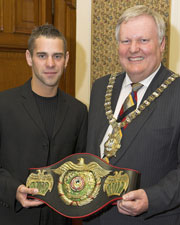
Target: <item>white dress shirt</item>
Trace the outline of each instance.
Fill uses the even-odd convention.
[[[115,118],[117,119],[118,116],[121,108],[127,96],[131,93],[132,89],[132,85],[131,87],[132,82],[129,77],[127,73],[124,79],[120,93],[115,110],[114,115]],[[143,85],[137,93],[137,107],[138,107],[146,91],[152,80],[156,74],[159,69],[161,65],[160,65],[156,71],[149,76],[144,80],[139,83],[143,84]],[[100,145],[100,155],[102,159],[104,155],[104,144],[107,140],[108,139],[108,135],[112,133],[112,127],[113,126],[109,125],[106,132],[104,137]]]

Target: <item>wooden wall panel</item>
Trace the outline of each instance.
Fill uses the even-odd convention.
[[[0,0],[0,33],[3,29],[3,0]]]
[[[27,48],[27,44],[30,33],[34,26],[38,24],[39,2],[41,0],[0,0],[0,24],[1,28],[0,37],[0,91],[1,91],[21,85],[31,77],[31,68],[27,65],[25,57],[25,51]]]
[[[50,24],[54,24],[53,21],[53,16],[54,18],[53,11],[52,7],[54,0],[40,0],[39,3],[39,25],[42,24],[48,23]]]
[[[30,9],[26,9],[27,5],[23,4],[22,0],[1,0],[2,13],[1,18],[2,16],[2,24],[3,32],[0,33],[0,47],[2,51],[9,49],[13,50],[13,52],[16,48],[17,52],[19,50],[25,49],[27,48],[27,44],[28,36],[30,33],[32,29],[35,24],[31,24],[31,30],[27,20],[25,24],[23,24],[23,19],[22,15],[24,10],[26,14],[27,10],[32,10],[32,8]],[[24,2],[24,4],[27,0],[24,0]],[[35,13],[31,11],[30,13]],[[33,0],[29,0],[30,1],[32,1]],[[21,13],[19,12],[22,11]]]
[[[19,0],[15,2],[15,9],[14,7],[15,15],[15,33],[26,33],[30,34],[35,25],[38,25],[39,5],[39,1],[35,0]]]
[[[0,37],[0,51],[7,51],[5,50],[11,49],[11,51],[21,51],[23,48],[23,50],[27,48],[27,46],[28,36],[17,35],[9,33],[4,33],[2,34],[1,32]]]
[[[31,70],[28,66],[25,59],[25,54],[24,52],[20,53],[10,52],[0,52],[0,91],[4,90],[21,85],[31,77]]]
[[[60,86],[60,88],[64,90],[73,96],[75,95],[75,60],[76,54],[75,56],[76,50],[76,0],[54,0],[54,24],[64,35],[67,41],[67,48],[70,53],[70,56],[68,65],[66,69],[66,71],[63,75],[61,79]]]
[[[3,10],[2,8],[3,12],[3,32],[6,33],[13,33],[14,29],[14,20],[15,14],[14,16],[15,11],[14,13],[14,8],[15,0],[2,0],[3,4],[2,2]]]
[[[28,38],[31,32],[34,27],[46,23],[52,23],[52,0],[0,0],[0,25],[2,32],[0,36],[0,48],[27,49],[27,44]]]
[[[76,8],[76,0],[65,0],[66,4],[71,8],[74,9],[72,8]]]

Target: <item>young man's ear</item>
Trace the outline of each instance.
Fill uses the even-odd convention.
[[[26,54],[25,52],[27,64],[30,66],[32,66],[32,58],[30,53],[29,50],[26,50]]]
[[[67,50],[65,57],[65,67],[66,69],[69,59],[69,52]]]

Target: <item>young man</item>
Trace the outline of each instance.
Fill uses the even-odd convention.
[[[60,215],[52,210],[40,201],[26,198],[28,194],[36,193],[37,189],[26,188],[25,184],[29,168],[36,168],[50,165],[73,153],[80,152],[84,150],[86,143],[87,117],[87,107],[77,100],[61,91],[58,87],[61,76],[68,63],[69,55],[66,48],[66,42],[64,37],[56,28],[51,25],[43,25],[33,30],[28,43],[28,49],[26,53],[27,64],[32,68],[32,79],[28,80],[23,86],[8,90],[0,93],[0,220],[1,225],[34,225],[32,224],[41,225],[71,224],[71,221]]]
[[[180,96],[180,80],[178,76],[169,77],[174,73],[164,67],[161,62],[163,53],[165,46],[165,24],[161,16],[146,6],[139,5],[128,9],[121,15],[119,22],[116,28],[116,37],[119,47],[119,56],[120,62],[125,72],[111,77],[111,81],[109,75],[99,79],[94,84],[92,90],[90,106],[87,148],[87,152],[99,155],[113,165],[124,168],[129,168],[137,170],[141,172],[141,180],[140,189],[128,193],[124,195],[122,200],[117,201],[117,206],[111,206],[103,212],[93,218],[89,218],[88,225],[107,225],[111,224],[116,225],[159,225],[164,224],[169,225],[180,224],[180,171],[179,167],[180,155],[180,106],[179,102]],[[134,104],[138,109],[128,118],[130,111],[126,104],[123,103],[132,90],[133,83],[142,87],[139,90],[133,91],[131,95],[135,99]],[[107,85],[110,81],[111,85]],[[108,86],[108,94],[106,91]],[[104,108],[105,98],[106,103]],[[115,144],[117,141],[119,145]]]

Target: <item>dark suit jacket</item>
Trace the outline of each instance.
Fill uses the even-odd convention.
[[[149,208],[148,212],[136,217],[125,216],[119,213],[116,207],[113,207],[106,212],[100,214],[88,224],[99,225],[111,224],[115,225],[120,224],[125,225],[145,224],[156,225],[164,224],[168,225],[173,224],[180,224],[180,171],[179,167],[180,155],[180,80],[178,77],[163,93],[160,97],[155,100],[150,106],[145,109],[140,116],[130,123],[124,131],[121,148],[118,152],[116,158],[110,159],[110,164],[121,167],[129,168],[137,170],[141,172],[141,188],[145,189],[149,200]],[[100,151],[99,147],[109,124],[104,111],[104,102],[106,89],[108,82],[109,76],[105,76],[94,83],[92,90],[89,114],[89,121],[87,147],[87,152],[94,154],[99,155]],[[152,81],[143,98],[144,100],[161,85],[164,80],[168,78],[172,72],[168,70],[162,65],[160,69]],[[112,108],[114,111],[125,74],[119,74],[116,79],[112,96]]]
[[[16,190],[20,184],[24,184],[28,175],[28,168],[37,168],[52,164],[71,154],[84,151],[86,145],[87,125],[87,111],[86,106],[79,102],[79,101],[59,90],[58,91],[58,102],[52,141],[50,143],[47,135],[33,95],[31,89],[30,80],[26,84],[20,87],[5,91],[0,93],[0,225],[17,225],[62,224],[67,224],[66,220],[60,215],[50,209],[46,206],[37,207],[29,209],[21,208],[15,200]],[[42,213],[47,216],[44,223],[40,217],[42,217]],[[53,219],[50,215],[54,215]],[[47,211],[46,214],[42,212]]]

